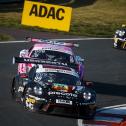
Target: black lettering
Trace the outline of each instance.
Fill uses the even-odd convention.
[[[48,13],[47,17],[48,19],[51,15],[53,20],[54,18],[55,20],[55,8],[53,7],[51,7]]]
[[[30,17],[33,13],[36,17],[37,15],[37,5],[35,4],[34,3],[29,14]]]
[[[63,20],[64,18],[64,16],[60,16],[62,11],[62,13],[65,13],[65,10],[61,8],[59,8],[56,13],[56,18],[59,20]]]
[[[44,6],[40,6],[39,13],[39,17],[45,17],[47,14],[47,8]]]
[[[56,19],[57,18],[59,20],[63,20],[64,18],[65,17],[61,15],[66,12],[65,11],[63,8],[60,8],[56,11],[54,7],[51,7],[49,11],[48,10],[45,6],[40,5],[39,11],[36,4],[33,4],[33,5],[29,14],[29,16],[34,15],[34,16],[45,17],[47,14],[47,18],[53,17],[52,18],[52,19]]]

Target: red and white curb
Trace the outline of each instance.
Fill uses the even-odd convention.
[[[90,123],[92,124],[89,123],[93,120],[89,120],[87,124],[87,121],[85,124],[85,120],[81,119],[78,119],[77,122],[77,126],[126,126],[126,104],[120,104],[122,105],[117,105],[113,106],[105,107],[98,109],[97,112],[96,116],[93,121],[95,123]],[[101,123],[99,124],[96,123],[97,121],[101,121]],[[102,114],[105,114],[109,116],[104,116]],[[102,116],[100,116],[101,113]]]

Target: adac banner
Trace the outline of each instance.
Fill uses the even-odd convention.
[[[49,4],[41,3],[37,2],[25,1],[24,6],[22,17],[22,24],[25,25],[34,26],[38,26],[43,28],[52,29],[56,29],[62,31],[66,31],[68,32],[70,28],[71,17],[72,9],[73,8],[62,6]]]

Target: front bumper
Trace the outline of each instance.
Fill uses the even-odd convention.
[[[49,104],[54,106],[69,107],[74,107],[72,108],[82,106],[95,105],[96,101],[95,98],[93,98],[89,100],[80,99],[76,98],[71,98],[71,100],[68,96],[68,98],[60,96],[61,97],[51,96],[51,97],[49,96],[45,98],[40,98],[32,95],[28,95],[27,97],[27,101],[30,102],[36,106],[40,106]]]

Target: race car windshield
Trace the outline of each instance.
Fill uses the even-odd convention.
[[[39,72],[41,73],[36,73],[36,77],[35,75],[34,81],[39,83],[40,84],[46,83],[49,84],[56,83],[68,85],[79,85],[77,86],[81,85],[81,83],[78,77],[71,75],[62,73],[48,72]]]
[[[31,56],[29,57],[33,58],[37,58],[42,59],[49,60],[57,62],[72,63],[74,63],[75,62],[73,56],[72,56],[69,54],[61,52],[49,50],[34,50],[31,54]]]

